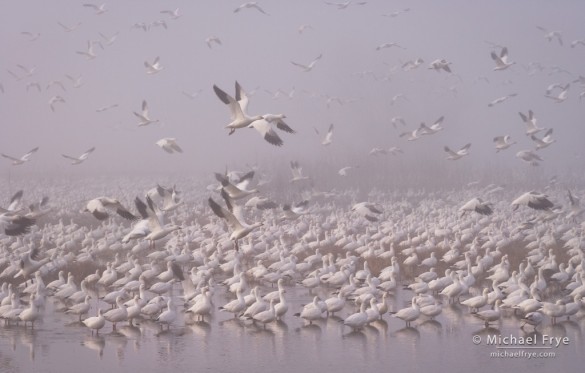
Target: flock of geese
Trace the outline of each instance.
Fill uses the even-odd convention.
[[[175,186],[136,184],[112,193],[111,187],[94,181],[80,186],[82,202],[69,200],[66,193],[48,185],[37,187],[42,195],[53,193],[35,202],[24,197],[29,190],[17,191],[0,208],[0,315],[5,325],[38,328],[50,307],[97,335],[106,328],[152,322],[167,330],[189,323],[210,323],[226,314],[243,324],[269,328],[276,322],[298,322],[309,325],[336,318],[346,330],[358,332],[384,320],[411,329],[428,320],[477,323],[487,328],[507,324],[534,333],[547,325],[557,325],[573,318],[582,326],[585,290],[585,208],[579,204],[584,192],[575,185],[562,185],[554,180],[530,191],[513,186],[470,184],[456,190],[362,190],[351,187],[320,191],[313,185],[320,175],[306,172],[298,161],[291,160],[288,180],[262,182],[259,175],[271,177],[259,168],[216,173],[208,186],[177,178]],[[279,147],[284,143],[279,131],[294,135],[285,113],[248,114],[250,96],[236,80],[233,92],[213,85],[215,96],[229,109],[230,119],[223,125],[231,136],[244,129],[254,129],[267,143]],[[556,142],[551,128],[538,127],[534,111],[518,112],[534,149],[519,150],[515,157],[535,167],[542,161],[541,151]],[[445,131],[443,115],[429,125],[423,124],[399,136],[411,142]],[[506,46],[490,53],[497,72],[514,67]],[[140,111],[133,112],[141,128],[161,121],[150,116],[147,100],[143,100]],[[471,142],[459,148],[443,146],[448,161],[458,161],[470,154]],[[548,88],[546,96],[558,104],[566,100],[569,83]],[[453,63],[442,58],[432,61],[427,68],[442,74],[453,74]],[[164,137],[155,143],[167,153],[183,153],[176,138]],[[493,138],[496,153],[505,151],[517,143],[507,134]],[[17,167],[32,161],[39,146],[20,157],[0,154]],[[234,10],[234,14],[248,10],[270,16],[257,2],[246,2]],[[61,155],[75,165],[83,164],[96,149],[92,147],[79,156]],[[143,63],[149,76],[164,71],[159,58]],[[321,54],[307,64],[290,61],[304,73],[310,73],[322,59]],[[320,144],[326,148],[334,142],[334,123],[330,125]],[[401,148],[372,149],[369,155],[402,154]],[[305,291],[302,307],[290,300],[288,293]],[[87,51],[76,52],[90,59],[95,59],[94,42],[88,42]],[[341,10],[364,2],[326,3]],[[425,61],[418,59],[404,65],[403,71],[414,70]],[[84,4],[100,15],[108,11],[105,5]],[[562,41],[559,32],[544,30],[546,39]],[[164,12],[174,20],[182,16],[178,9]],[[354,166],[346,166],[337,173],[347,178]],[[492,101],[490,108],[516,95],[511,94]],[[376,50],[402,46],[392,43],[379,44]],[[395,127],[407,124],[401,117],[391,119]],[[56,95],[50,102],[51,109],[64,100]],[[221,44],[220,39],[209,38],[207,44]],[[409,9],[386,16],[395,17]]]

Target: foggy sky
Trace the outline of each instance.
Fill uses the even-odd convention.
[[[552,173],[582,166],[585,129],[582,118],[585,102],[578,98],[584,87],[572,82],[567,101],[558,104],[543,95],[551,83],[569,83],[584,73],[585,46],[569,47],[571,41],[585,37],[582,19],[585,3],[574,1],[375,1],[341,10],[319,1],[259,1],[268,16],[250,8],[234,13],[241,1],[201,1],[107,1],[107,12],[98,16],[81,1],[5,1],[0,4],[0,42],[2,49],[0,80],[6,92],[0,94],[1,127],[0,152],[19,157],[37,145],[41,149],[23,166],[13,167],[7,159],[0,159],[0,174],[14,178],[24,175],[206,175],[229,168],[244,168],[246,164],[268,164],[288,175],[288,161],[297,159],[308,169],[325,165],[334,173],[343,166],[380,167],[386,172],[424,172],[430,168],[445,170],[446,176],[469,170],[509,168],[526,172],[530,167],[515,157],[517,151],[534,147],[517,112],[534,111],[540,127],[553,128],[557,142],[539,153],[545,159],[537,172]],[[252,95],[249,114],[284,113],[297,134],[279,133],[285,144],[280,149],[267,143],[252,129],[242,129],[228,137],[229,110],[212,92],[214,83],[233,96],[235,79]],[[422,121],[429,124],[444,114],[443,132],[410,143],[398,135],[416,129]],[[515,65],[505,71],[493,71],[492,48],[486,41],[506,46]],[[93,46],[97,57],[91,61],[75,52],[86,50],[88,40],[100,40],[99,32],[109,36],[120,32],[112,46]],[[143,99],[148,101],[151,116],[163,122],[139,129],[133,111],[139,111]],[[175,137],[185,153],[169,155],[153,143],[164,137]],[[455,162],[447,161],[444,145],[456,149],[471,142],[470,156]],[[406,154],[376,159],[367,155],[372,147],[387,148],[398,145]],[[492,138],[508,134],[519,143],[496,155]],[[71,166],[61,153],[77,156],[94,145],[97,150],[81,165]],[[428,70],[429,62],[443,57],[452,63],[453,74]],[[564,46],[546,40],[536,25],[563,32]],[[152,76],[145,73],[144,62],[159,56],[164,70]],[[17,81],[8,72],[22,73],[17,64],[37,68],[33,75]],[[169,28],[151,27],[148,32],[131,26],[139,22],[149,23],[164,19]],[[303,72],[290,61],[307,64],[320,54],[324,55],[311,72]],[[416,70],[402,71],[401,63],[420,57],[426,62]],[[330,123],[335,124],[334,141],[328,148],[320,144]],[[486,105],[495,98],[513,93],[519,95],[491,108]],[[403,116],[408,126],[396,129],[389,123],[392,116]],[[294,97],[273,99],[266,91],[293,91]],[[53,95],[61,95],[67,102],[55,104],[55,112],[51,112],[48,102]],[[82,76],[83,85],[75,89],[65,75]],[[348,102],[327,106],[325,95],[340,97]],[[179,9],[181,16],[175,21],[159,11]],[[206,46],[206,37],[219,36],[223,45]],[[404,47],[376,50],[376,46],[393,41]],[[529,75],[530,63],[539,62],[545,69]],[[81,21],[79,28],[67,33],[57,22],[72,26]],[[67,89],[46,86],[52,80],[61,80]],[[408,98],[391,105],[391,98],[400,92]],[[411,10],[393,18],[382,15],[407,8]],[[39,82],[43,92],[25,88],[30,82]],[[98,114],[95,109],[113,104],[119,106]],[[22,31],[41,34],[32,42]],[[192,100],[181,92],[202,92]],[[301,24],[312,25],[301,34],[297,31]],[[554,72],[555,66],[568,72]]]

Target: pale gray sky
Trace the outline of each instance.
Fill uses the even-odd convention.
[[[533,109],[541,127],[554,128],[556,143],[539,153],[545,159],[539,170],[553,173],[569,164],[583,165],[584,112],[585,102],[578,99],[585,86],[572,82],[567,100],[559,104],[544,96],[547,86],[554,83],[567,84],[583,74],[584,46],[570,47],[571,41],[585,37],[582,19],[585,9],[583,1],[415,1],[368,1],[366,5],[352,5],[342,10],[320,1],[262,1],[258,3],[269,15],[250,8],[234,13],[240,1],[111,1],[106,3],[107,12],[98,16],[81,1],[5,1],[0,4],[0,42],[3,51],[0,66],[2,129],[0,152],[18,157],[37,146],[41,148],[25,166],[13,167],[7,159],[0,159],[0,174],[15,176],[30,173],[74,175],[92,173],[129,173],[178,174],[206,172],[269,160],[288,172],[288,161],[299,158],[307,168],[325,163],[336,170],[348,164],[371,165],[382,162],[366,155],[374,147],[398,146],[405,151],[401,159],[385,158],[384,164],[407,166],[414,172],[426,162],[452,171],[454,167],[528,167],[514,156],[518,150],[535,148],[518,114]],[[213,94],[213,83],[232,95],[235,79],[248,91],[257,90],[250,104],[249,114],[286,113],[287,123],[299,133],[293,135],[278,132],[285,143],[281,149],[266,143],[253,129],[242,129],[229,137],[224,127],[229,121],[228,108]],[[429,124],[444,114],[443,132],[410,143],[398,135],[415,129],[423,121]],[[514,66],[504,71],[493,71],[492,48],[486,41],[507,46]],[[139,111],[143,98],[148,101],[151,116],[164,124],[139,128],[133,111]],[[457,148],[471,142],[470,156],[455,165],[445,159],[444,145]],[[87,40],[101,40],[100,34],[119,36],[112,45],[93,46],[97,58],[90,60],[75,52],[87,50]],[[153,144],[162,137],[175,137],[185,153],[169,155]],[[72,167],[60,154],[79,155],[94,145],[96,150],[83,165]],[[518,144],[496,155],[492,137],[509,134]],[[429,62],[443,57],[452,63],[453,74],[428,70]],[[562,32],[564,46],[546,40],[537,26]],[[147,75],[144,63],[158,56],[164,69],[159,74]],[[335,123],[334,143],[325,149],[320,143],[330,123]],[[414,71],[402,71],[401,63],[419,57],[426,62]],[[131,26],[139,22],[152,23],[164,19],[169,29],[152,26],[147,32]],[[321,53],[322,57],[311,72],[303,72],[290,61],[307,64]],[[31,76],[16,80],[8,71],[24,76],[19,64],[36,69]],[[389,121],[392,116],[403,116],[408,126],[394,129]],[[486,105],[495,98],[513,93],[519,95],[490,108]],[[265,91],[294,91],[293,98],[274,98]],[[51,111],[48,102],[56,94],[66,99]],[[65,75],[81,76],[83,85],[76,89]],[[159,11],[178,8],[181,17],[175,20]],[[205,38],[218,36],[223,44],[208,48]],[[347,100],[342,106],[334,102],[327,106],[325,95]],[[405,48],[375,49],[379,44],[394,42]],[[530,63],[540,63],[544,69],[530,74]],[[408,99],[391,104],[393,96],[402,93]],[[55,85],[46,88],[53,79],[64,83],[66,91]],[[71,27],[80,23],[77,29],[67,33],[58,23]],[[118,106],[102,113],[95,109],[113,104]],[[407,8],[411,9],[394,17],[383,16]],[[21,32],[41,33],[36,40]],[[181,92],[199,92],[193,100]],[[311,25],[302,34],[297,31],[302,24]],[[38,81],[41,91],[26,86]]]

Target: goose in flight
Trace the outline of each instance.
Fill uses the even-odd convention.
[[[263,115],[262,114],[262,118],[272,124],[276,125],[277,128],[285,132],[292,134],[297,133],[292,128],[285,123],[283,119],[286,118],[286,114],[272,114],[268,113]]]
[[[75,77],[68,74],[66,74],[66,77],[70,80],[73,85],[74,88],[78,88],[82,86],[83,84],[83,80],[82,76]]]
[[[100,32],[99,34],[102,39],[104,40],[104,44],[108,46],[112,45],[116,40],[119,34],[119,32],[117,32],[111,36],[107,36],[104,34]]]
[[[85,51],[76,51],[76,53],[84,56],[89,60],[95,59],[97,56],[94,51],[93,46],[96,42],[89,40],[87,42],[87,50]],[[100,46],[101,44],[101,42],[97,42]]]
[[[302,168],[297,161],[291,161],[290,164],[290,168],[293,175],[293,178],[289,181],[292,183],[301,181],[306,180],[310,180],[310,177],[306,176],[302,174]]]
[[[146,194],[152,199],[156,196],[162,198],[162,206],[159,210],[163,212],[171,211],[175,209],[180,206],[183,202],[179,198],[180,193],[175,186],[171,187],[165,187],[157,184],[157,187],[152,189]],[[162,222],[159,216],[159,222],[163,223]]]
[[[403,70],[404,71],[409,71],[413,70],[417,68],[424,63],[424,60],[421,58],[417,58],[414,60],[410,60],[403,63],[401,67]]]
[[[515,62],[509,62],[508,59],[508,50],[505,46],[501,50],[499,55],[497,54],[493,51],[491,53],[491,57],[494,61],[496,63],[496,67],[493,68],[494,71],[503,70],[504,70],[515,64]]]
[[[78,157],[69,156],[69,155],[62,154],[63,157],[68,159],[72,161],[71,163],[72,165],[76,165],[80,164],[85,161],[88,157],[95,149],[95,147],[92,147]]]
[[[280,220],[295,220],[301,216],[310,213],[307,209],[309,202],[307,199],[292,205],[290,204],[284,204],[282,208],[284,214],[280,218]]]
[[[271,124],[268,120],[262,118],[262,119],[254,121],[248,125],[248,128],[252,128],[256,129],[261,136],[269,143],[276,146],[283,146],[283,141],[274,130]],[[285,126],[288,130],[292,131],[289,126]],[[277,128],[284,128],[282,127],[277,124]]]
[[[452,72],[449,66],[451,63],[444,59],[437,59],[433,61],[429,64],[429,69],[433,69],[438,72],[442,71],[443,70],[450,73]]]
[[[165,68],[161,66],[158,55],[154,60],[152,64],[150,62],[146,61],[145,60],[144,65],[146,68],[146,73],[150,75],[155,74],[163,70]]]
[[[255,171],[251,171],[243,176],[237,184],[239,185],[232,184],[227,177],[219,173],[215,173],[215,177],[222,184],[222,189],[227,195],[230,199],[235,200],[245,198],[255,193],[260,192],[256,189],[249,190],[244,187],[249,184],[249,180],[253,177]]]
[[[504,135],[506,136],[497,136],[493,138],[493,142],[495,143],[496,152],[507,149],[508,148],[516,143],[515,141],[511,141],[511,137],[508,135]]]
[[[397,44],[399,43],[391,42],[389,43],[385,43],[381,44],[376,47],[376,51],[380,51],[379,50],[388,48],[395,47],[402,49],[407,49]]]
[[[519,114],[521,118],[524,122],[526,126],[526,135],[530,136],[535,134],[543,130],[545,128],[542,128],[538,127],[536,123],[537,121],[532,110],[529,110],[527,115],[521,112],[519,112]]]
[[[243,219],[241,206],[235,205],[226,193],[222,191],[222,196],[226,203],[227,209],[222,207],[209,196],[208,203],[213,212],[219,217],[225,220],[232,231],[229,238],[234,242],[236,250],[239,250],[239,239],[245,237],[255,229],[263,225],[263,222],[257,222],[251,225],[247,224]]]
[[[456,152],[452,151],[448,146],[445,146],[444,149],[449,155],[447,158],[449,160],[457,160],[469,154],[469,149],[472,143],[468,143],[459,150]]]
[[[562,35],[560,31],[549,31],[549,30],[545,28],[540,26],[536,26],[538,29],[545,33],[543,38],[546,38],[550,43],[555,38],[558,42],[560,46],[563,46],[563,42]]]
[[[96,15],[99,15],[104,13],[107,12],[106,5],[105,3],[98,5],[90,3],[86,3],[82,5],[85,7],[92,8],[95,12]]]
[[[107,210],[113,210],[119,215],[124,218],[128,220],[137,220],[138,218],[131,213],[116,199],[108,197],[99,197],[89,201],[85,208],[82,212],[89,212],[97,219],[101,221],[107,219],[109,216]]]
[[[22,235],[29,232],[31,227],[35,224],[35,220],[10,211],[6,211],[0,208],[0,230],[4,232],[8,236],[17,236]]]
[[[141,120],[138,124],[139,127],[144,126],[146,126],[153,123],[157,123],[160,121],[157,119],[150,119],[149,114],[149,110],[148,105],[146,100],[142,100],[142,111],[141,113],[133,112],[135,116],[139,118]]]
[[[388,151],[386,149],[382,149],[377,147],[375,147],[370,150],[369,155],[373,156],[386,155],[388,154]]]
[[[174,9],[176,10],[163,10],[159,12],[162,14],[167,14],[171,19],[176,20],[181,17],[181,14],[179,12],[179,8]]]
[[[498,104],[502,103],[508,99],[517,96],[517,93],[513,93],[511,94],[499,97],[493,100],[489,103],[488,102],[488,107],[492,107]]]
[[[552,134],[553,130],[552,128],[547,131],[542,139],[537,138],[535,135],[532,135],[531,138],[536,144],[536,150],[544,149],[553,143],[557,141],[556,140],[552,138]]]
[[[407,137],[407,140],[410,141],[414,141],[420,139],[422,134],[421,131],[421,127],[417,128],[411,132],[404,132],[400,134],[400,137]]]
[[[585,212],[585,209],[581,208],[580,205],[580,199],[572,194],[570,190],[567,190],[568,194],[569,201],[571,205],[571,210],[567,216],[567,218],[572,219],[570,218],[575,219],[579,216]]]
[[[181,153],[183,152],[182,148],[176,143],[176,139],[174,138],[164,138],[159,140],[155,143],[155,144],[162,148],[166,153],[172,154],[176,152]]]
[[[558,87],[561,91],[556,95],[552,95],[551,93],[552,89],[547,89],[547,94],[544,96],[553,100],[557,103],[560,103],[565,101],[568,97],[568,90],[570,87],[570,83],[568,83],[564,86],[559,85]]]
[[[547,195],[543,194],[533,191],[529,191],[514,200],[511,204],[514,208],[514,211],[517,210],[520,205],[524,205],[536,210],[548,210],[555,205],[549,200]]]
[[[292,61],[290,62],[294,65],[301,68],[304,72],[310,72],[314,67],[317,62],[322,58],[322,54],[321,54],[318,56],[312,61],[307,65],[302,64]]]
[[[420,124],[419,130],[419,134],[422,135],[431,135],[436,133],[444,129],[441,125],[444,119],[444,116],[442,116],[436,120],[430,127],[425,124],[424,122]]]
[[[222,45],[222,43],[219,37],[215,36],[210,36],[205,39],[205,41],[207,45],[211,50],[214,42],[216,44],[218,45]]]
[[[516,157],[533,166],[537,166],[539,165],[538,161],[543,161],[543,160],[539,155],[534,152],[530,150],[522,150],[516,153]]]
[[[465,203],[459,210],[462,218],[466,213],[470,211],[474,211],[482,215],[491,215],[493,212],[492,208],[492,204],[488,202],[484,202],[481,198],[476,197]]]
[[[72,26],[68,26],[60,22],[57,22],[57,24],[63,28],[65,32],[72,32],[74,31],[80,27],[82,23],[81,22],[77,22],[76,24]]]
[[[48,102],[49,105],[52,112],[55,112],[55,104],[58,103],[64,103],[66,102],[64,98],[62,96],[56,95],[54,96],[52,96]]]
[[[215,93],[220,100],[229,107],[232,121],[225,127],[231,130],[229,131],[230,136],[237,129],[247,127],[255,121],[257,121],[264,118],[259,115],[252,117],[248,116],[246,112],[249,100],[247,96],[237,81],[236,82],[236,99],[228,94],[215,85],[213,87]],[[260,129],[266,129],[266,125],[260,126],[256,129],[260,132]]]
[[[325,146],[332,144],[334,125],[332,124],[330,124],[328,131],[321,144]]]
[[[579,45],[585,46],[585,39],[577,39],[573,41],[572,41],[570,45],[571,48],[574,48]]]
[[[349,0],[342,3],[338,3],[326,1],[323,2],[328,5],[337,7],[338,10],[343,10],[347,8],[351,5],[365,5],[368,3],[365,1],[358,2],[356,3],[352,3],[352,0]]]
[[[155,248],[155,241],[156,241],[165,237],[169,234],[176,230],[181,229],[181,227],[175,224],[170,224],[163,226],[156,212],[156,209],[151,198],[147,194],[146,198],[147,204],[144,203],[140,198],[136,197],[135,202],[136,207],[142,218],[147,220],[148,222],[149,233],[143,238],[149,242],[149,246],[153,249]]]
[[[382,210],[374,204],[367,202],[361,202],[353,205],[351,209],[352,212],[355,212],[371,222],[379,221],[377,215],[382,214]]]
[[[252,2],[247,2],[242,4],[236,8],[236,9],[232,12],[237,13],[244,9],[255,9],[262,13],[266,15],[270,15],[262,9],[258,4],[258,2],[254,1]]]
[[[12,161],[12,165],[16,165],[15,166],[24,164],[26,162],[30,161],[31,156],[36,152],[38,151],[39,147],[35,147],[35,148],[31,150],[19,158],[16,158],[2,153],[1,156],[8,159]]]

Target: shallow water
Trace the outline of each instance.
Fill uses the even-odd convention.
[[[582,364],[584,318],[582,310],[575,320],[560,321],[554,326],[547,317],[536,336],[529,327],[521,331],[519,319],[509,311],[503,320],[487,328],[462,305],[444,305],[443,313],[435,320],[427,320],[423,315],[407,329],[404,322],[386,313],[383,318],[360,331],[353,331],[343,325],[341,319],[354,312],[354,305],[348,302],[341,314],[310,324],[292,315],[314,297],[307,289],[294,285],[286,288],[289,310],[281,322],[269,324],[264,328],[216,310],[209,322],[194,322],[190,316],[181,315],[167,332],[151,321],[143,321],[134,327],[122,323],[114,332],[109,322],[97,336],[71,316],[55,310],[54,300],[48,298],[43,320],[35,324],[34,329],[20,325],[0,325],[0,372],[35,372],[126,371],[157,372],[165,370],[181,371],[242,372],[281,372],[316,371],[355,372],[361,369],[384,371],[417,372],[430,370],[451,371],[497,371],[512,369],[517,372],[549,372],[554,369],[577,372]],[[505,353],[554,352],[556,357],[540,358],[489,357],[491,352],[505,352],[485,343],[488,335],[522,337],[535,336],[538,343],[529,347],[507,349]],[[397,310],[406,306],[412,294],[405,290],[399,290],[390,298],[391,310]],[[545,349],[541,342],[543,336],[568,337],[568,344]],[[223,287],[218,286],[214,296],[215,307],[229,300]],[[328,290],[322,289],[314,294],[326,299]],[[483,339],[480,345],[475,345],[472,339],[477,334]],[[273,289],[263,286],[263,294]]]

